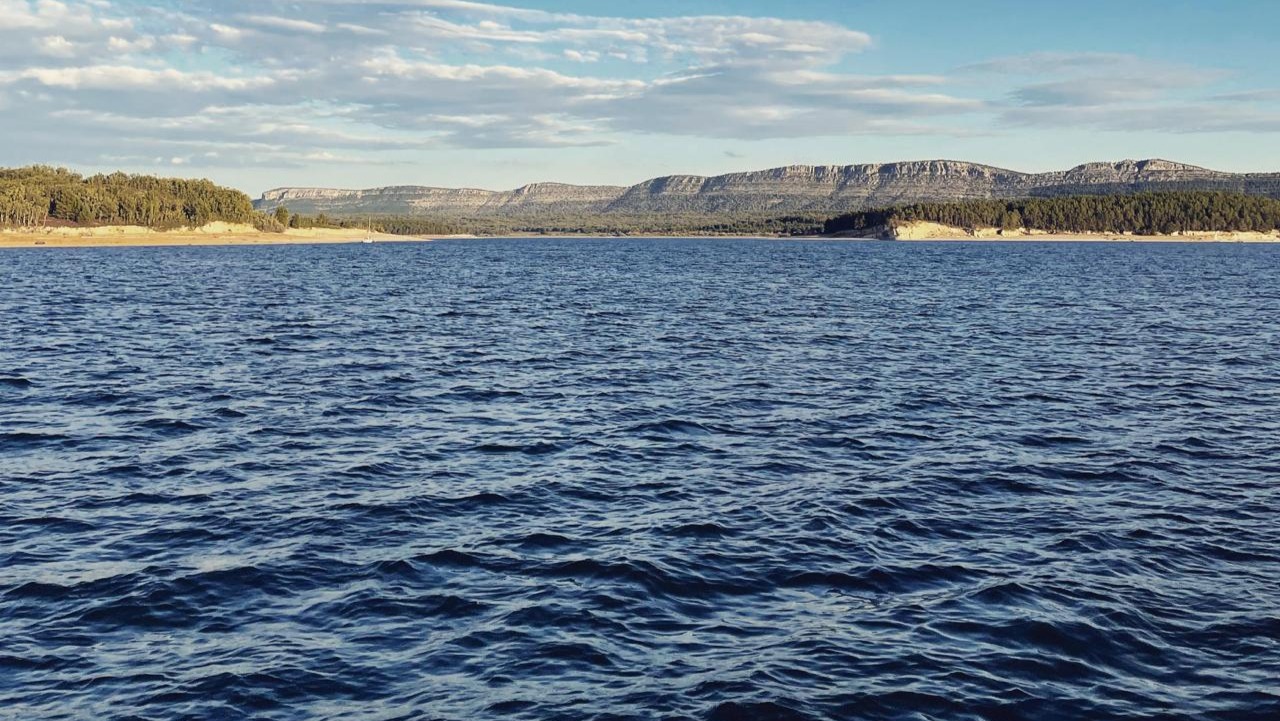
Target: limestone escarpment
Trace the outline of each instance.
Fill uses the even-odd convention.
[[[630,187],[536,183],[511,191],[400,186],[360,190],[281,188],[265,192],[255,206],[269,211],[282,205],[302,213],[518,217],[528,215],[689,213],[710,214],[816,212],[840,213],[907,203],[1065,195],[1125,193],[1156,190],[1218,190],[1280,197],[1280,173],[1252,174],[1227,173],[1169,161],[1157,159],[1084,164],[1065,171],[1030,174],[970,162],[939,160],[836,166],[791,166],[711,177],[678,175],[652,179]]]

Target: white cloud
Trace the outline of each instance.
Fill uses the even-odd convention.
[[[97,66],[53,68],[27,68],[15,71],[0,71],[0,84],[14,84],[24,81],[31,81],[50,88],[112,90],[122,89],[168,91],[243,90],[268,86],[275,82],[269,78],[237,78],[220,76],[210,72],[185,72],[168,68],[159,70],[127,66],[98,65]]]
[[[241,39],[246,32],[242,29],[218,23],[214,23],[209,26],[216,39],[225,42],[235,42]]]
[[[390,36],[391,30],[368,27],[352,23],[347,23],[338,23],[335,27],[338,29],[352,34],[364,36]]]
[[[180,33],[167,35],[162,38],[162,42],[177,49],[185,50],[196,44],[199,39],[195,36],[190,34]]]
[[[326,26],[322,24],[300,19],[261,15],[240,16],[241,22],[248,25],[273,31],[319,34],[326,32]]]
[[[392,55],[385,55],[365,61],[362,66],[373,80],[388,77],[415,80],[437,80],[468,83],[526,83],[532,86],[572,88],[594,92],[643,88],[645,84],[641,81],[631,80],[617,80],[568,75],[541,68],[527,68],[499,65],[455,65],[431,62],[411,62]]]
[[[41,38],[38,42],[38,46],[42,55],[54,57],[67,58],[73,57],[76,53],[76,44],[59,35],[52,35]]]
[[[1085,53],[1038,53],[998,58],[959,68],[960,75],[997,75],[1009,77],[1020,83],[1009,92],[1010,99],[1020,105],[1080,107],[1158,101],[1172,91],[1200,88],[1223,78],[1226,74],[1215,70],[1199,68],[1179,63],[1158,62],[1130,54],[1089,52]]]
[[[1122,132],[1212,133],[1231,132],[1280,132],[1280,109],[1262,107],[1280,102],[1280,94],[1272,96],[1266,91],[1247,91],[1198,97],[1208,88],[1231,76],[1223,71],[1174,62],[1157,61],[1130,54],[1089,52],[1085,53],[1043,53],[997,58],[959,68],[959,77],[1000,76],[1013,82],[998,120],[1005,127],[1080,128]]]
[[[141,0],[31,4],[0,0],[0,7],[25,27],[60,28],[59,39],[44,39],[48,55],[70,61],[63,67],[15,61],[0,65],[0,84],[39,87],[53,93],[52,108],[109,109],[114,113],[158,120],[190,116],[201,104],[274,103],[287,108],[305,107],[314,99],[343,110],[333,116],[366,133],[419,133],[423,140],[467,146],[553,146],[612,142],[612,132],[640,127],[648,115],[633,101],[646,96],[669,94],[663,105],[691,121],[706,116],[700,134],[736,117],[756,134],[785,131],[785,117],[811,114],[825,102],[820,92],[808,95],[809,108],[786,73],[814,72],[869,45],[869,35],[831,23],[727,16],[624,18],[549,12],[459,0],[387,0],[372,4],[342,0],[305,0],[301,2],[229,0],[215,9],[191,2],[173,10],[145,9]],[[826,85],[825,97],[883,106],[887,99],[871,91],[903,87],[896,78],[881,85],[873,78],[852,79],[843,89],[838,73],[814,82]],[[788,101],[771,107],[802,103],[765,123],[749,107],[773,88],[784,89]],[[685,78],[705,78],[698,91],[678,99],[669,91],[670,74],[710,64],[718,70],[704,74],[684,72]],[[174,51],[220,58],[235,70],[189,70],[172,64]],[[569,70],[607,60],[633,64],[642,71],[622,77]],[[732,101],[741,77],[719,69],[737,70],[763,85],[748,98]],[[507,64],[490,59],[499,51],[524,58],[524,63]],[[699,113],[701,105],[732,103],[721,112]],[[73,36],[60,31],[73,18],[83,34]],[[480,123],[444,122],[442,118],[483,117]],[[256,137],[255,126],[237,129],[246,140]],[[86,91],[126,91],[131,95],[90,95]],[[659,123],[654,129],[680,129],[683,123]],[[128,55],[128,64],[111,58]],[[921,106],[936,102],[922,96]]]
[[[1215,101],[1245,103],[1265,103],[1280,102],[1280,89],[1254,89],[1256,90],[1241,91],[1216,95],[1210,98]]]
[[[958,70],[963,73],[990,73],[1008,75],[1027,75],[1038,76],[1117,68],[1149,65],[1145,60],[1129,54],[1092,52],[1038,52],[1020,55],[998,57],[962,66]]]
[[[1005,122],[1014,126],[1044,128],[1089,128],[1113,132],[1220,133],[1229,132],[1280,133],[1280,109],[1265,110],[1254,107],[1239,108],[1216,102],[1191,103],[1137,104],[1120,106],[1090,105],[1075,107],[1028,106],[1009,109],[1001,116]]]
[[[132,40],[114,36],[108,38],[107,46],[110,51],[118,53],[129,53],[144,52],[150,50],[155,47],[156,43],[154,37],[144,36]]]
[[[884,134],[967,134],[995,128],[1056,126],[1197,132],[1278,132],[1275,90],[1211,91],[1225,76],[1211,70],[1119,53],[1043,53],[997,58],[943,73],[877,75],[858,70],[860,54],[873,46],[869,34],[834,22],[739,16],[682,16],[635,18],[553,12],[464,0],[231,0],[153,5],[143,0],[0,0],[0,87],[12,102],[1,110],[10,153],[77,153],[109,143],[123,156],[224,164],[338,162],[362,155],[372,162],[394,162],[396,152],[427,147],[563,147],[615,143],[626,134],[655,133],[744,140]]]
[[[598,62],[601,57],[600,53],[595,51],[581,51],[570,48],[565,48],[563,52],[564,57],[575,62],[584,63],[589,63]]]

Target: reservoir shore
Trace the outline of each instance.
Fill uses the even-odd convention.
[[[1064,241],[1071,242],[1106,242],[1271,243],[1280,242],[1280,230],[1269,233],[1246,231],[1229,232],[1193,231],[1153,235],[1115,232],[1094,232],[1054,233],[1037,229],[966,228],[925,221],[915,221],[884,226],[867,231],[835,234],[823,237],[850,239],[872,239],[902,241],[945,241],[1036,242]]]
[[[348,228],[289,229],[283,232],[262,232],[249,225],[212,223],[201,228],[160,231],[139,226],[113,226],[0,230],[0,249],[41,247],[54,248],[178,246],[293,245],[359,243],[369,240],[377,242],[418,242],[452,238],[467,239],[479,237],[474,235],[398,235],[366,232]],[[1023,228],[1012,230],[989,228],[970,229],[928,222],[912,222],[864,233],[809,236],[773,236],[640,234],[608,237],[682,238],[686,237],[769,238],[804,240],[855,240],[985,242],[1167,242],[1194,243],[1280,243],[1280,232],[1194,232],[1157,235],[1137,235],[1129,233],[1077,233],[1061,234]],[[595,237],[587,235],[512,233],[508,237]]]
[[[0,230],[0,248],[23,248],[38,247],[61,248],[151,246],[275,245],[359,243],[369,239],[379,242],[416,242],[456,236],[406,236],[366,232],[356,229],[319,228],[289,229],[283,232],[264,232],[247,225],[218,222],[198,228],[161,231],[138,226],[113,226]]]

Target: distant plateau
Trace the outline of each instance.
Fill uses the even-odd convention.
[[[361,214],[513,219],[584,214],[630,216],[657,214],[737,215],[746,214],[841,213],[913,203],[1131,193],[1153,191],[1220,191],[1280,198],[1280,173],[1229,173],[1166,160],[1151,159],[1083,164],[1065,171],[1027,173],[970,162],[938,160],[856,165],[792,166],[715,176],[675,175],[652,179],[629,187],[535,183],[510,191],[411,186],[352,189],[285,187],[267,191],[253,204],[257,210],[271,211],[282,206],[296,213],[348,216]]]

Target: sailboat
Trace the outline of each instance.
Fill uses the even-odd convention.
[[[367,217],[367,233],[366,238],[361,241],[362,243],[367,244],[371,244],[375,242],[372,236],[372,226],[371,217]]]

